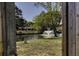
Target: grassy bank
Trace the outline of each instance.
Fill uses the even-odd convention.
[[[35,40],[37,39],[29,41],[29,43],[25,44],[23,43],[25,42],[21,41],[17,42],[17,54],[21,56],[58,56],[62,55],[62,39],[60,38],[55,38],[51,39],[41,39]]]

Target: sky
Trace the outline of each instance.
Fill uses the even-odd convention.
[[[17,2],[15,3],[17,7],[21,9],[23,14],[24,19],[26,19],[28,21],[32,21],[35,16],[40,14],[42,11],[46,11],[43,7],[39,6],[40,7],[36,7],[34,4],[34,2]]]

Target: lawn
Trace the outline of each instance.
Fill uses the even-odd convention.
[[[62,54],[62,39],[60,38],[54,38],[52,39],[37,39],[29,41],[30,42],[26,44],[25,45],[23,41],[21,41],[17,42],[17,52],[18,56],[61,56]]]

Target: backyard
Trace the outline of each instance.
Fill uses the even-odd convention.
[[[55,38],[51,39],[36,39],[28,41],[25,45],[24,41],[19,41],[16,43],[17,45],[16,44],[17,48],[17,52],[18,56],[61,56],[62,54],[62,38]]]

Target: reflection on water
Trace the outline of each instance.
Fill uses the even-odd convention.
[[[30,35],[17,35],[17,37],[18,41],[23,40],[30,40],[37,39],[41,38],[40,34],[32,34]]]

